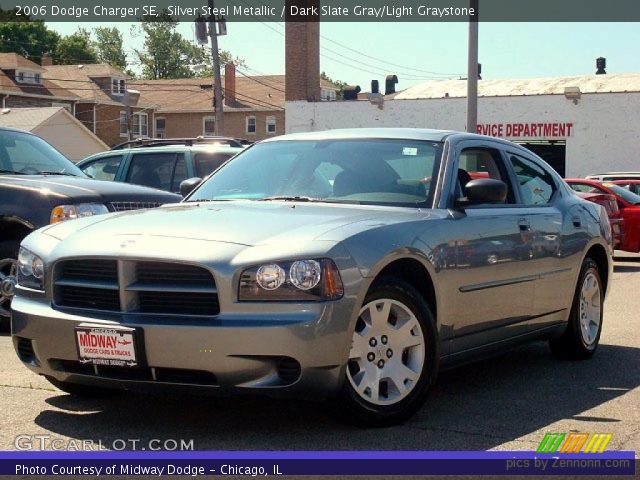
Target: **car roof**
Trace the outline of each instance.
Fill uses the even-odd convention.
[[[391,139],[404,139],[430,141],[440,142],[449,136],[460,132],[445,130],[410,128],[353,128],[349,129],[336,129],[321,131],[298,133],[293,133],[264,140],[260,143],[265,143],[277,141],[312,140],[353,139],[378,138]]]
[[[34,135],[33,133],[28,131],[16,128],[4,126],[0,126],[0,131],[8,131],[21,133],[25,134]]]
[[[143,147],[127,148],[119,150],[109,150],[97,153],[87,157],[79,162],[77,163],[79,164],[89,160],[106,156],[115,156],[125,154],[129,152],[142,153],[175,152],[177,153],[186,151],[203,152],[209,152],[228,153],[234,155],[246,149],[242,147],[231,147],[226,145],[212,144],[202,144],[200,145],[187,146],[185,145],[171,145],[151,147]]]

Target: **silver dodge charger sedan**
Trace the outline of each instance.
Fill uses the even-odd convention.
[[[581,200],[543,160],[516,144],[494,138],[454,132],[416,129],[351,129],[280,136],[251,146],[203,181],[190,179],[182,187],[190,192],[182,203],[156,209],[89,217],[42,228],[24,239],[19,254],[19,277],[12,318],[12,339],[23,364],[67,393],[92,396],[118,389],[196,388],[221,394],[253,393],[335,400],[346,418],[361,425],[387,425],[403,421],[421,406],[439,370],[533,339],[548,339],[552,353],[561,358],[586,359],[597,349],[602,326],[603,303],[611,275],[611,234],[606,212],[599,205]]]

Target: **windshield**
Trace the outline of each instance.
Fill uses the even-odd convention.
[[[63,155],[48,143],[37,136],[16,131],[0,130],[0,174],[5,173],[29,174],[52,173],[70,174],[85,177],[85,174]]]
[[[626,201],[632,204],[636,205],[640,205],[640,196],[618,185],[607,183],[603,184]]]
[[[200,186],[186,201],[247,199],[251,200],[284,199],[348,203],[413,206],[426,204],[433,194],[431,181],[440,158],[441,144],[436,142],[388,139],[350,139],[342,140],[277,141],[258,144],[239,154]]]

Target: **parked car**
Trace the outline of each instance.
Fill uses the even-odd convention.
[[[640,195],[640,179],[635,180],[631,179],[625,180],[616,180],[609,182],[627,189],[636,195]]]
[[[593,174],[586,176],[587,179],[601,181],[609,181],[631,179],[640,179],[640,172],[609,172],[607,173]]]
[[[195,177],[204,178],[233,156],[242,151],[246,147],[238,146],[230,146],[213,143],[194,143],[189,140],[181,143],[155,144],[142,144],[138,146],[103,152],[93,155],[81,161],[77,165],[85,174],[96,179],[129,183],[146,186],[176,193],[180,193],[180,183],[186,179]]]
[[[614,195],[623,218],[625,234],[621,245],[619,249],[625,251],[640,253],[640,196],[633,193],[621,186],[611,183],[585,179],[566,179],[566,181],[574,190],[587,193],[594,193]]]
[[[549,339],[552,352],[562,358],[589,359],[597,349],[602,325],[603,303],[612,273],[610,227],[604,207],[577,197],[549,165],[526,149],[504,140],[470,134],[418,129],[352,129],[288,135],[260,142],[233,158],[193,190],[181,204],[100,219],[88,218],[39,230],[22,241],[19,279],[11,329],[17,354],[24,365],[64,391],[79,395],[116,389],[193,388],[219,394],[257,393],[266,395],[333,399],[347,420],[363,425],[388,425],[404,420],[420,407],[440,370],[530,339]],[[458,245],[470,244],[481,259],[468,259]],[[481,166],[490,178],[469,179]],[[497,257],[482,244],[501,244]]]
[[[91,180],[69,160],[45,141],[32,134],[11,128],[0,128],[0,324],[0,329],[8,330],[11,300],[15,283],[19,242],[27,235],[42,226],[79,217],[85,217],[103,213],[151,207],[179,201],[181,197],[154,189]]]
[[[614,195],[599,193],[588,193],[576,191],[576,194],[587,200],[598,204],[604,207],[608,215],[612,231],[614,249],[619,249],[623,244],[625,236],[624,218],[623,218],[618,205],[616,197]]]

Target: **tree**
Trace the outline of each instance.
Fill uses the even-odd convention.
[[[48,29],[43,21],[35,20],[31,20],[25,17],[17,17],[13,16],[12,11],[0,11],[0,19],[5,21],[0,22],[0,52],[9,52],[16,53],[36,63],[40,63],[43,54],[49,52],[54,52],[56,49],[60,40],[60,35],[54,31]]]
[[[233,63],[237,67],[243,68],[246,67],[245,61],[241,58],[233,56],[229,51],[219,50],[220,63],[222,70],[227,63]],[[213,71],[211,63],[211,48],[205,48],[203,63],[205,66],[196,72],[197,77],[209,78],[212,77]]]
[[[121,33],[117,27],[96,27],[93,32],[96,38],[93,44],[96,51],[99,62],[108,64],[123,71],[127,70],[127,59],[123,47],[123,38]]]
[[[92,44],[90,36],[90,32],[83,28],[79,28],[76,33],[62,38],[58,43],[53,55],[54,63],[59,64],[87,64],[98,63],[98,55]]]
[[[189,41],[176,31],[177,21],[165,11],[159,17],[143,17],[140,27],[145,37],[143,50],[136,50],[136,54],[142,66],[142,77],[149,79],[187,78],[195,76],[192,66],[205,63],[205,50]]]
[[[348,85],[346,82],[333,80],[331,77],[329,77],[324,71],[320,73],[320,78],[331,83],[337,87],[338,87],[338,90],[336,95],[338,99],[339,99],[343,98],[344,88],[344,87]]]

